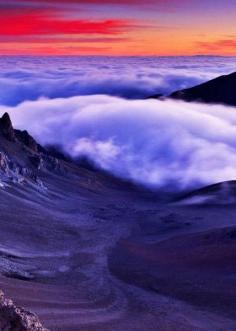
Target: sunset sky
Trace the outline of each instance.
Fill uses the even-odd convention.
[[[1,23],[0,28],[0,54],[5,55],[133,55],[188,55],[203,54],[236,55],[236,0],[230,0],[138,0],[43,0],[39,1],[31,0],[0,0]]]

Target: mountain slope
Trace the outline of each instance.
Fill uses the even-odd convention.
[[[6,113],[0,121],[0,181],[0,286],[7,298],[14,299],[14,304],[9,311],[9,304],[0,293],[0,323],[19,321],[19,331],[36,331],[37,329],[22,327],[18,317],[28,318],[28,311],[35,312],[44,326],[51,331],[124,331],[157,331],[157,325],[160,331],[217,331],[222,330],[235,331],[236,326],[235,311],[236,307],[235,248],[236,209],[234,203],[226,207],[221,205],[187,206],[183,204],[164,203],[154,192],[147,192],[130,184],[103,173],[70,162],[52,149],[48,151],[38,144],[28,133],[14,130],[9,117]],[[37,318],[29,313],[39,330],[43,328]],[[229,196],[235,195],[233,186]],[[1,311],[1,305],[7,305],[6,309]]]
[[[215,103],[224,104],[232,106],[236,106],[236,72],[227,75],[221,76],[202,84],[186,89],[174,92],[170,96],[170,98],[183,100],[188,101],[192,101],[210,103]]]

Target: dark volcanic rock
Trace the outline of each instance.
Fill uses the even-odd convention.
[[[174,92],[170,96],[171,98],[184,100],[187,101],[192,101],[210,103],[216,103],[229,105],[236,106],[236,72],[228,75],[221,76],[215,79],[211,80],[207,82],[194,87]]]
[[[11,120],[8,113],[4,113],[4,114],[0,120],[0,130],[4,137],[10,141],[15,141],[15,133],[12,124]]]
[[[34,314],[14,305],[12,301],[5,298],[4,299],[4,295],[2,291],[0,291],[0,330],[5,331],[48,331],[42,325],[39,320],[37,316]]]
[[[47,154],[56,158],[59,159],[66,161],[72,161],[72,158],[70,156],[65,154],[62,150],[60,146],[52,145],[47,145],[46,148],[45,154]]]
[[[52,153],[41,146],[35,140],[26,130],[23,131],[14,129],[9,116],[6,112],[1,119],[0,117],[0,187],[5,187],[9,183],[28,183],[35,184],[41,188],[45,188],[39,177],[41,173],[47,171],[65,174],[62,158],[58,158]]]
[[[37,143],[33,137],[25,130],[23,131],[14,129],[9,115],[8,113],[4,113],[4,114],[0,119],[0,133],[8,140],[13,142],[18,141],[22,143],[25,146],[30,149],[34,152],[45,152],[45,149]]]
[[[31,162],[33,166],[39,170],[42,166],[43,165],[43,161],[40,155],[34,155],[29,157]]]
[[[17,139],[23,143],[26,146],[30,149],[35,152],[38,152],[38,145],[36,141],[34,139],[26,130],[22,131],[18,130],[15,130],[15,132]]]

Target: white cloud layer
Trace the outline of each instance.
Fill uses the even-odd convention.
[[[200,83],[216,77],[222,74],[226,74],[235,70],[236,58],[206,57],[179,57],[159,58],[151,57],[141,58],[129,57],[119,58],[97,57],[0,57],[0,104],[9,105],[15,105],[26,100],[36,100],[40,97],[56,98],[60,97],[64,98],[74,96],[83,95],[104,94],[123,97],[131,99],[144,98],[154,94],[162,94],[167,95],[176,90],[186,88]]]
[[[80,96],[63,99],[42,99],[24,102],[15,107],[0,106],[0,112],[9,111],[16,128],[27,129],[42,144],[60,144],[65,151],[75,158],[85,156],[89,158],[102,168],[109,171],[118,176],[132,180],[138,183],[157,188],[186,189],[231,179],[236,179],[236,109],[222,106],[187,103],[178,101],[136,100],[128,100],[120,98],[102,95],[95,95],[91,96]]]

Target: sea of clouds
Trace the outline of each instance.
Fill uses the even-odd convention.
[[[235,108],[197,104],[192,104],[178,101],[132,100],[108,96],[82,96],[59,99],[25,102],[15,107],[4,107],[1,111],[9,111],[15,126],[22,129],[28,128],[31,134],[43,145],[59,145],[74,158],[86,157],[93,161],[96,165],[116,175],[153,188],[162,188],[172,190],[192,189],[199,186],[236,178],[236,113]]]
[[[148,66],[144,58],[145,65],[135,68],[134,59],[126,66],[114,58],[109,70],[105,68],[108,64],[104,61],[104,69],[101,63],[96,66],[95,59],[79,59],[87,65],[78,64],[74,74],[71,67],[66,65],[66,61],[75,61],[75,59],[60,61],[60,66],[49,62],[42,71],[37,70],[36,60],[42,66],[44,59],[13,59],[7,59],[7,61],[19,61],[19,69],[12,72],[6,64],[1,73],[1,84],[0,92],[1,100],[0,113],[9,112],[12,118],[14,126],[21,129],[26,129],[43,145],[58,145],[75,159],[82,157],[89,158],[99,167],[115,175],[149,187],[173,190],[189,189],[225,180],[236,179],[236,109],[220,105],[209,105],[171,100],[162,101],[150,99],[144,100],[134,98],[154,93],[160,93],[162,88],[168,93],[178,88],[217,76],[221,70],[225,73],[233,71],[233,60],[227,62],[220,59],[215,59],[218,66],[213,66],[211,59],[204,60],[205,64],[198,59],[182,61],[182,67],[177,60],[170,59],[167,66],[159,63],[160,69],[156,68],[152,58]],[[75,79],[83,81],[86,93],[81,92],[81,82],[74,85]],[[87,70],[87,74],[77,76],[78,72]],[[150,77],[151,71],[156,72],[157,77]],[[174,64],[178,69],[169,70]],[[62,70],[61,76],[57,73]]]
[[[162,58],[152,57],[140,58],[134,57],[60,57],[0,57],[0,104],[10,105],[14,106],[26,100],[35,100],[41,97],[56,98],[65,98],[73,96],[84,95],[103,94],[122,97],[132,99],[140,99],[148,97],[154,94],[162,94],[167,95],[176,90],[187,88],[216,77],[222,74],[227,74],[235,70],[236,62],[236,58],[209,57],[166,57]]]

